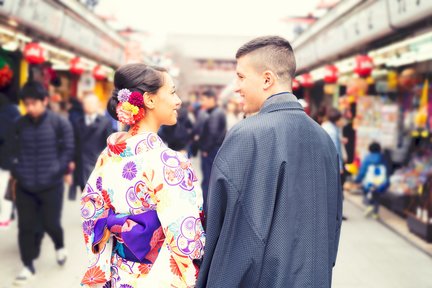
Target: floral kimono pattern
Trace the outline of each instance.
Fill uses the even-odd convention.
[[[189,161],[185,156],[166,147],[156,133],[142,133],[123,140],[126,134],[122,132],[111,135],[108,139],[108,146],[101,154],[82,194],[81,203],[81,213],[83,224],[84,240],[88,249],[89,265],[81,284],[86,287],[194,287],[199,271],[193,260],[202,259],[205,241],[205,236],[201,221],[202,211],[202,193],[199,186],[195,186],[197,179]]]

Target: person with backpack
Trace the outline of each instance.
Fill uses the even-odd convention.
[[[380,143],[374,142],[369,145],[369,152],[362,161],[359,174],[355,180],[356,183],[360,183],[364,192],[364,196],[365,202],[368,206],[365,212],[366,217],[372,216],[375,220],[379,218],[379,214],[378,214],[381,196],[386,192],[390,184],[389,179],[389,175],[386,161],[381,151]]]
[[[40,83],[32,81],[26,83],[20,92],[20,97],[24,104],[27,114],[18,120],[14,130],[7,140],[12,164],[11,173],[17,182],[16,193],[16,204],[18,215],[18,241],[21,259],[24,267],[15,280],[14,284],[25,284],[35,273],[33,262],[39,255],[44,232],[48,233],[55,245],[57,264],[62,265],[66,262],[67,255],[64,245],[64,237],[61,225],[61,215],[64,189],[63,176],[68,173],[69,163],[73,160],[74,142],[72,127],[68,120],[61,117],[48,109],[48,93]]]

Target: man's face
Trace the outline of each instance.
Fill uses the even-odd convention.
[[[254,113],[259,111],[265,100],[263,85],[264,81],[263,75],[260,74],[256,69],[252,61],[253,59],[248,54],[237,59],[237,65],[236,69],[237,73],[237,78],[235,92],[239,93],[244,100],[243,109],[245,113]]]
[[[85,113],[85,114],[90,115],[94,114],[98,112],[99,112],[100,106],[99,99],[94,95],[88,95],[83,98],[83,109]]]
[[[28,98],[23,100],[24,105],[28,114],[31,118],[37,119],[38,118],[46,111],[48,103],[48,98],[43,99],[45,100],[41,100],[30,98]]]

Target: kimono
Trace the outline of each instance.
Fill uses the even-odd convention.
[[[81,200],[81,213],[83,224],[84,239],[88,250],[89,265],[81,283],[84,287],[194,287],[198,273],[198,268],[195,262],[202,258],[205,241],[205,236],[201,220],[202,212],[202,192],[196,184],[197,179],[189,161],[184,155],[167,148],[155,133],[142,133],[125,139],[126,133],[120,132],[111,135],[108,139],[108,146],[101,154],[83,192]]]
[[[268,98],[257,115],[249,117],[235,125],[228,133],[220,149],[213,165],[208,195],[208,209],[206,213],[206,244],[197,287],[217,288],[224,287],[284,288],[331,288],[332,269],[336,259],[340,231],[342,211],[342,193],[337,152],[333,143],[325,131],[306,114],[294,95],[290,93],[280,93]]]

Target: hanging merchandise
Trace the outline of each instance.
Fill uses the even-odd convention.
[[[76,57],[70,60],[70,72],[77,75],[81,75],[86,69],[86,68],[85,64],[81,61],[81,59],[82,58]]]
[[[324,78],[324,82],[327,84],[335,84],[338,80],[339,72],[337,67],[333,65],[327,65],[325,68]]]
[[[23,54],[26,61],[31,64],[41,64],[45,61],[44,52],[43,48],[36,42],[33,42],[26,44]]]
[[[299,79],[300,79],[301,86],[303,86],[305,88],[312,88],[314,84],[313,79],[311,75],[312,74],[306,73],[302,75],[301,75]]]
[[[2,57],[0,57],[0,89],[1,89],[8,86],[11,82],[13,78],[13,72],[6,60]]]
[[[101,65],[98,65],[94,67],[93,72],[93,76],[96,80],[101,81],[105,80],[107,77],[106,73],[103,69]]]
[[[411,91],[419,82],[418,76],[416,72],[413,68],[405,68],[400,74],[398,78],[398,88],[404,91]]]
[[[355,67],[354,72],[359,76],[365,78],[370,76],[372,71],[374,67],[372,58],[367,55],[357,55],[355,59]]]

